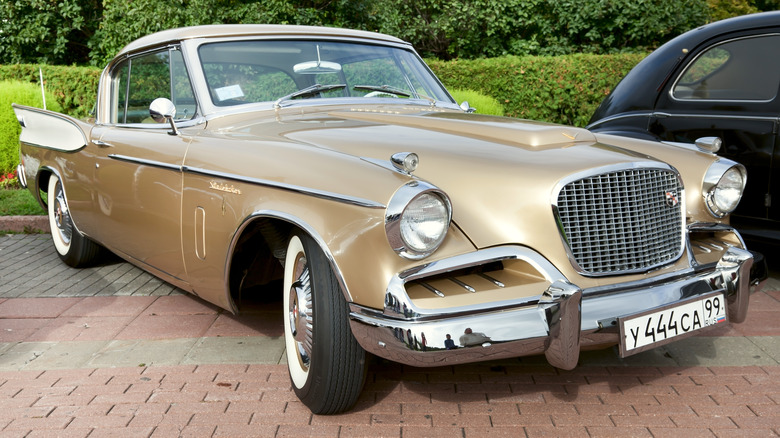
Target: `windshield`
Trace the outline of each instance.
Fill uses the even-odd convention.
[[[413,52],[394,47],[366,44],[309,40],[259,40],[210,43],[199,46],[199,56],[212,101],[216,106],[228,106],[259,102],[288,103],[295,99],[351,97],[371,97],[393,99],[420,99],[453,102],[444,89],[419,58]]]

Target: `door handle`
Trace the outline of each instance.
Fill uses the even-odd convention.
[[[110,143],[102,141],[103,140],[97,140],[93,139],[92,142],[94,144],[99,147],[114,147],[114,145]]]

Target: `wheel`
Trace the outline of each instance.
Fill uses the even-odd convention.
[[[97,244],[79,233],[75,227],[72,220],[63,188],[60,179],[55,175],[51,175],[49,179],[47,197],[49,223],[53,242],[59,257],[68,265],[72,267],[82,267],[92,264],[98,259],[102,248]]]
[[[285,262],[284,285],[284,316],[286,353],[292,386],[298,398],[316,414],[334,414],[352,408],[362,390],[366,372],[366,353],[352,335],[349,323],[349,310],[341,289],[328,261],[321,249],[308,235],[300,234],[292,237],[289,243]]]

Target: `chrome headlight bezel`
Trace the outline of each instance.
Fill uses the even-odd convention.
[[[736,208],[744,193],[747,177],[747,173],[744,166],[731,160],[720,158],[709,167],[706,173],[703,181],[702,194],[706,205],[710,214],[719,219],[733,212]]]
[[[400,256],[412,260],[418,260],[427,257],[437,250],[444,240],[446,236],[452,220],[452,207],[448,196],[442,190],[424,181],[411,181],[398,189],[392,197],[387,207],[385,217],[385,230],[388,241],[392,249]],[[416,202],[421,202],[426,199],[441,202],[441,215],[437,218],[432,218],[430,222],[441,222],[440,229],[430,243],[424,246],[416,246],[410,242],[406,225],[408,218],[404,215],[409,214],[410,206],[414,207]]]

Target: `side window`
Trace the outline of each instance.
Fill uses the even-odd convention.
[[[685,70],[673,87],[672,94],[674,98],[686,100],[756,101],[769,101],[776,97],[780,83],[780,35],[767,35],[729,41],[709,48],[697,57]]]
[[[176,50],[167,50],[130,58],[123,62],[114,70],[112,95],[114,100],[112,115],[112,121],[119,124],[130,123],[145,123],[156,124],[149,115],[149,106],[154,99],[161,97],[168,98],[175,104],[177,109],[176,120],[188,120],[194,117],[197,108],[189,77],[185,67],[181,53]]]

